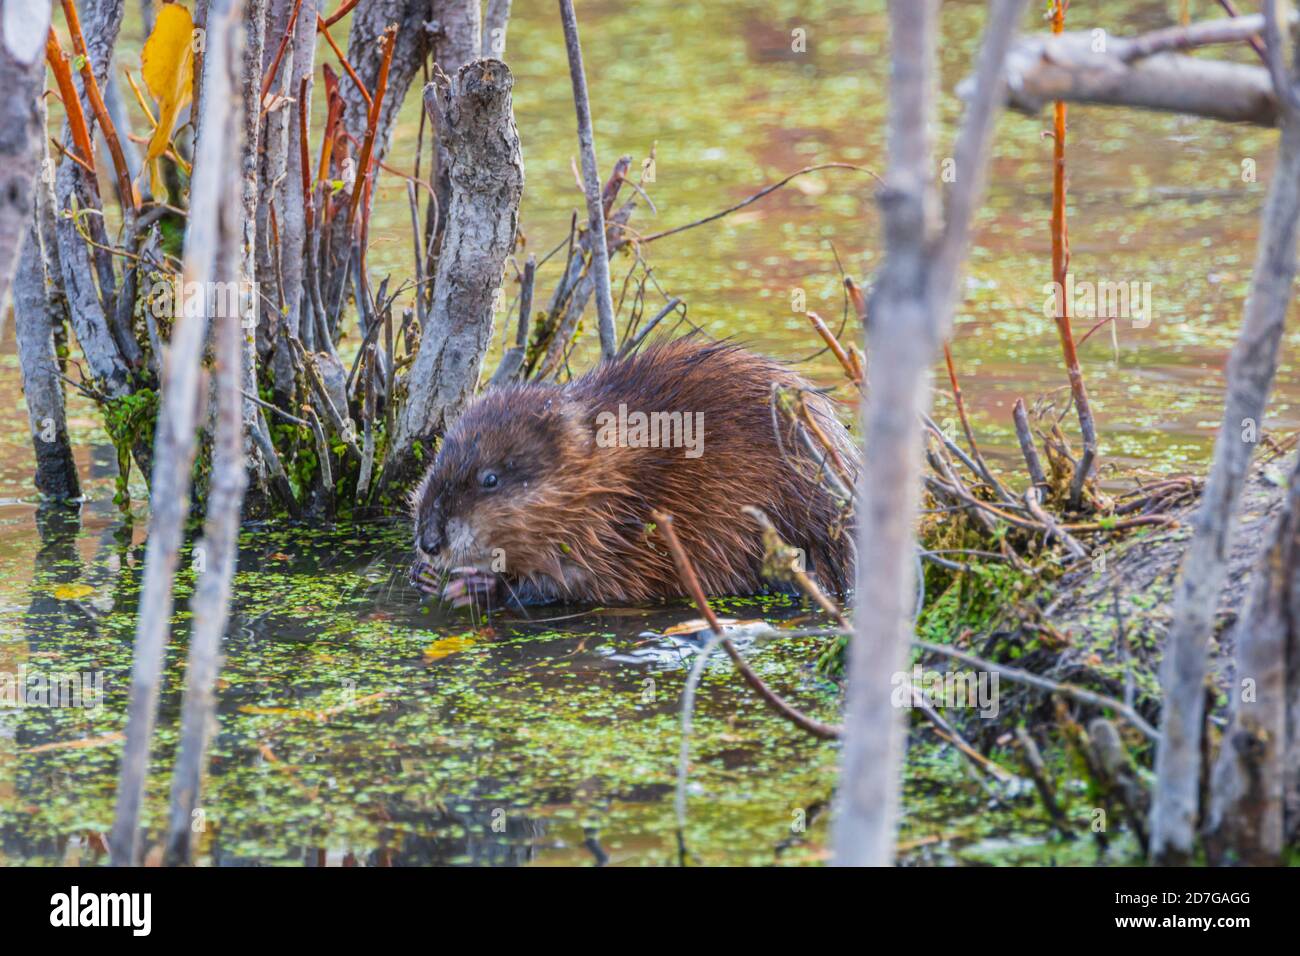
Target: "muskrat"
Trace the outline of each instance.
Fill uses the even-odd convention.
[[[629,358],[608,362],[566,385],[516,384],[495,389],[474,400],[449,429],[430,468],[411,496],[418,559],[411,573],[415,586],[459,603],[480,593],[525,605],[567,600],[608,604],[638,604],[685,594],[670,553],[654,530],[653,511],[668,513],[708,595],[746,595],[764,591],[762,536],[744,506],[761,508],[787,542],[803,551],[805,566],[823,586],[844,593],[853,581],[852,525],[820,471],[829,464],[808,452],[774,406],[773,386],[802,391],[805,405],[855,481],[861,455],[826,397],[789,369],[731,343],[710,343],[687,337],[659,344]]]

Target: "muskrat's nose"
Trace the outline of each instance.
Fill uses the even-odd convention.
[[[442,550],[443,544],[443,539],[441,535],[435,527],[430,526],[425,528],[422,532],[420,538],[420,547],[427,554],[431,556],[435,556]]]

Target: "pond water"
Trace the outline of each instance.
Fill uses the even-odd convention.
[[[405,582],[407,528],[399,520],[357,527],[250,526],[243,536],[199,856],[211,864],[675,863],[673,795],[679,740],[676,703],[696,646],[689,640],[650,636],[694,615],[686,606],[638,610],[551,608],[478,620],[425,607]],[[1203,469],[1220,411],[1223,360],[1239,323],[1276,137],[1272,132],[1125,111],[1072,108],[1069,148],[1072,267],[1079,281],[1149,283],[1148,311],[1096,332],[1081,350],[1107,462],[1168,472]],[[655,180],[632,225],[647,233],[704,217],[805,165],[834,161],[883,166],[887,21],[881,3],[718,0],[703,4],[644,3],[583,2],[580,11],[601,164],[656,150]],[[147,515],[140,504],[126,521],[113,506],[114,457],[91,404],[71,394],[70,427],[89,500],[78,515],[41,513],[32,484],[32,459],[10,322],[0,353],[0,405],[11,409],[0,432],[0,671],[101,673],[102,708],[0,709],[0,863],[100,863],[111,817]],[[872,181],[860,172],[833,170],[809,175],[722,221],[650,244],[647,255],[663,294],[683,297],[693,323],[790,361],[817,351],[793,296],[837,322],[843,308],[836,254],[853,276],[867,276],[880,257]],[[1010,407],[1017,397],[1059,399],[1065,382],[1054,325],[1043,314],[1049,257],[1050,149],[1046,117],[1005,116],[999,121],[989,199],[980,215],[953,347],[966,399],[991,458],[1013,470]],[[721,659],[710,666],[699,699],[691,765],[688,846],[708,863],[808,863],[823,860],[837,754],[770,715]],[[1092,847],[1050,842],[1029,793],[994,814],[951,750],[914,746],[908,768],[903,837],[907,862],[1093,862]],[[580,197],[570,167],[575,139],[565,57],[552,4],[517,4],[508,43],[528,176],[521,223],[538,258],[564,239]],[[812,668],[819,642],[795,637],[747,649],[760,675],[822,720],[834,720],[840,692]],[[175,740],[192,572],[183,571],[147,807],[150,825],[161,824]],[[984,4],[944,3],[941,158],[959,111],[950,91],[968,69]],[[380,187],[371,270],[411,274],[405,189],[390,178]],[[1071,24],[1127,33],[1168,24],[1177,3],[1076,3]],[[809,612],[782,599],[716,602],[728,615],[810,622]],[[1269,428],[1295,429],[1296,369],[1284,362]],[[387,161],[410,168],[419,109],[411,96]],[[812,378],[834,385],[838,372],[823,356],[802,365]],[[126,62],[139,50],[139,25],[128,22],[120,49]],[[554,259],[541,273],[541,296],[556,280]],[[794,30],[805,30],[806,51],[791,50]],[[936,418],[953,414],[940,388]],[[1214,53],[1250,60],[1250,50]]]

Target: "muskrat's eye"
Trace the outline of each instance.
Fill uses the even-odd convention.
[[[494,472],[484,472],[480,480],[481,486],[485,489],[490,489],[494,488],[498,485],[499,481],[498,475]]]

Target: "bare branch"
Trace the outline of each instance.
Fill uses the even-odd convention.
[[[155,440],[148,541],[136,632],[125,746],[121,763],[116,811],[109,843],[115,865],[135,865],[138,857],[140,808],[143,801],[164,656],[174,601],[173,583],[189,506],[197,417],[204,377],[200,362],[209,320],[207,300],[197,309],[178,304],[162,382],[162,396]],[[206,290],[237,278],[239,166],[234,157],[239,122],[235,96],[242,0],[212,0],[204,74],[204,135],[199,138],[185,241],[184,288]],[[217,637],[225,629],[223,618],[211,622]],[[225,296],[210,296],[211,301],[222,303]]]
[[[588,212],[588,234],[593,237],[605,237],[605,219],[585,72],[572,0],[558,0],[565,38],[577,120],[583,184]],[[591,243],[591,275],[595,293],[602,355],[605,360],[613,359],[618,351],[606,243],[594,238]]]

